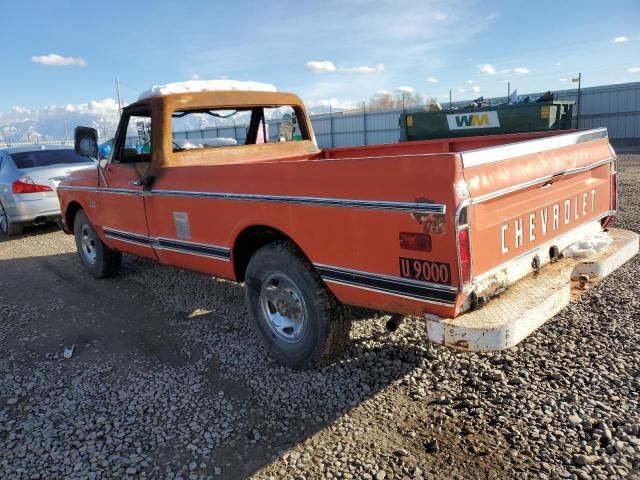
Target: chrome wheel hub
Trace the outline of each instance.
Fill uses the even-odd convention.
[[[82,226],[81,233],[81,249],[84,256],[87,261],[92,264],[95,264],[97,255],[96,248],[96,241],[95,234],[93,230],[90,226],[86,224]]]
[[[276,336],[287,343],[296,343],[302,338],[307,318],[307,311],[302,294],[290,278],[281,272],[270,274],[263,282],[260,293],[260,303],[269,327]]]

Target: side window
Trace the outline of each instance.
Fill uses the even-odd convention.
[[[114,146],[114,150],[111,161],[123,163],[130,163],[149,162],[151,157],[151,114],[147,109],[124,113],[123,114]]]
[[[291,106],[275,106],[273,107],[244,107],[236,109],[213,109],[179,110],[172,113],[172,139],[174,152],[197,149],[204,149],[281,142],[308,139],[308,135],[304,134],[299,128],[295,109]]]
[[[298,124],[296,112],[292,106],[283,106],[281,107],[265,108],[265,117],[270,128],[270,142],[281,142],[303,140],[303,135]]]

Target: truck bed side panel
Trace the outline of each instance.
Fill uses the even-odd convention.
[[[434,306],[444,314],[452,315],[457,305],[458,278],[453,217],[458,200],[453,186],[460,177],[460,159],[456,154],[340,160],[319,160],[197,167],[171,167],[161,171],[146,201],[151,237],[181,240],[173,214],[187,214],[189,228],[189,242],[215,245],[232,251],[236,237],[246,228],[262,225],[279,230],[291,238],[317,268],[335,294],[345,303],[405,313],[421,314]],[[169,250],[158,252],[162,261],[234,279],[231,261],[206,259]],[[401,278],[400,257],[431,261],[442,265],[440,272],[447,271],[438,282],[416,281]],[[423,233],[429,229],[433,232],[431,252],[402,250],[399,245],[399,232]],[[441,206],[445,215],[422,211],[420,205]]]

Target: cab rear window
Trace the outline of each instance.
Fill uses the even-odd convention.
[[[72,164],[87,163],[91,162],[88,158],[78,155],[72,149],[61,149],[59,150],[43,150],[27,152],[12,153],[11,156],[18,169],[25,169],[50,166],[61,164]]]

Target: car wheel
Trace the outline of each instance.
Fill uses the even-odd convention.
[[[9,221],[8,215],[2,204],[0,202],[0,236],[8,237],[21,234],[23,231],[23,225],[19,223],[13,223]]]
[[[250,318],[259,339],[277,361],[295,369],[311,368],[332,360],[343,351],[349,339],[351,319],[345,316],[344,308],[327,288],[314,268],[296,247],[289,241],[278,241],[265,246],[258,250],[250,260],[245,277],[245,294]]]
[[[76,246],[82,264],[89,274],[96,278],[104,278],[114,276],[119,272],[122,260],[122,256],[121,252],[111,249],[103,243],[97,235],[93,226],[89,221],[83,210],[79,210],[76,214],[74,222],[74,230]]]

